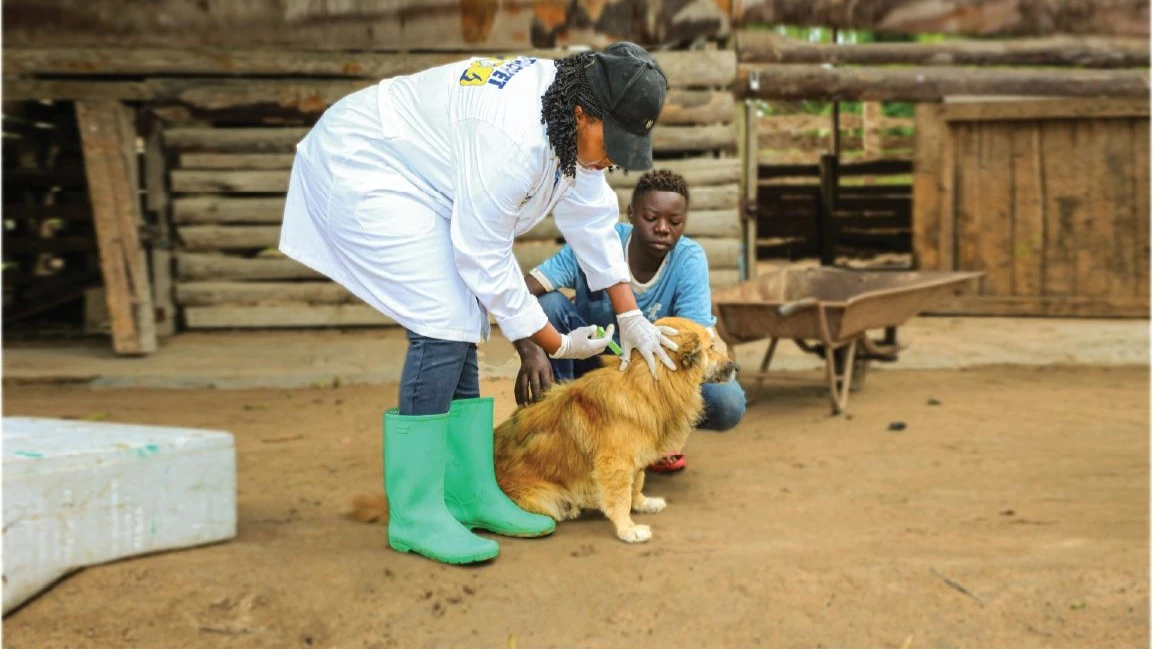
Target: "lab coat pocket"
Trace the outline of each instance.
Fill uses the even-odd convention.
[[[435,227],[438,216],[430,209],[412,209],[413,201],[403,196],[390,192],[377,191],[362,196],[355,206],[354,218],[365,231],[374,234],[388,236],[416,236],[430,233]]]

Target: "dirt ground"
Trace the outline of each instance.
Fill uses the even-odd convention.
[[[769,388],[738,428],[725,434],[697,432],[686,449],[690,468],[678,475],[651,477],[647,492],[670,500],[666,512],[637,519],[654,527],[653,541],[632,547],[616,540],[609,523],[597,514],[561,526],[550,539],[501,541],[502,555],[492,564],[472,568],[450,567],[387,549],[384,527],[349,522],[340,515],[351,495],[380,488],[380,411],[395,402],[395,386],[245,391],[146,391],[27,386],[4,389],[4,414],[71,417],[105,413],[110,421],[219,428],[235,432],[239,456],[239,535],[227,543],[117,562],[76,573],[4,620],[4,646],[14,649],[149,647],[364,647],[904,647],[1147,647],[1149,643],[1149,368],[990,368],[967,371],[874,371],[844,417],[830,417],[817,373]],[[513,409],[511,381],[486,383],[502,418]]]

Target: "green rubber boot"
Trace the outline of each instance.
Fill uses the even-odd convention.
[[[444,486],[447,449],[448,415],[401,416],[398,409],[391,409],[384,414],[385,444],[385,483],[389,506],[389,545],[400,552],[414,552],[444,563],[459,564],[478,562],[495,558],[499,552],[499,545],[494,541],[476,536],[456,520],[446,507]]]
[[[549,517],[524,511],[509,499],[500,488],[495,478],[493,447],[493,398],[488,398],[453,400],[449,414],[448,437],[448,461],[445,479],[445,500],[451,514],[466,527],[474,529],[478,528],[506,536],[521,537],[537,537],[551,534],[555,529],[555,521]]]

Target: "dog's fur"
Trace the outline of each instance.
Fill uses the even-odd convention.
[[[629,512],[654,513],[665,509],[665,499],[646,497],[642,492],[646,466],[668,454],[681,451],[704,410],[699,386],[705,382],[722,382],[731,379],[736,365],[714,347],[712,336],[704,327],[683,318],[663,318],[656,323],[676,328],[679,349],[668,353],[679,369],[671,371],[657,361],[658,379],[637,352],[626,371],[621,372],[616,357],[606,357],[605,366],[570,382],[555,384],[539,402],[519,409],[494,431],[495,474],[502,490],[523,509],[562,521],[578,517],[583,509],[599,509],[615,524],[617,536],[627,542],[643,542],[652,538],[649,526],[634,524]],[[357,497],[351,516],[361,521],[383,520],[387,511],[386,497],[378,495]]]

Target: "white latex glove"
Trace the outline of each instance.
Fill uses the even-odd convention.
[[[568,334],[561,334],[561,344],[557,351],[549,357],[556,359],[569,359],[580,360],[589,358],[603,353],[612,340],[615,327],[611,325],[606,329],[604,337],[597,338],[597,325],[590,325],[573,330]]]
[[[677,330],[666,326],[657,326],[646,319],[640,310],[633,310],[616,316],[620,327],[620,335],[622,350],[622,362],[620,366],[621,371],[627,369],[633,349],[639,351],[647,363],[653,376],[657,378],[656,361],[657,357],[670,371],[676,371],[676,366],[663,347],[675,350],[679,349],[678,345],[666,336],[679,334]]]

